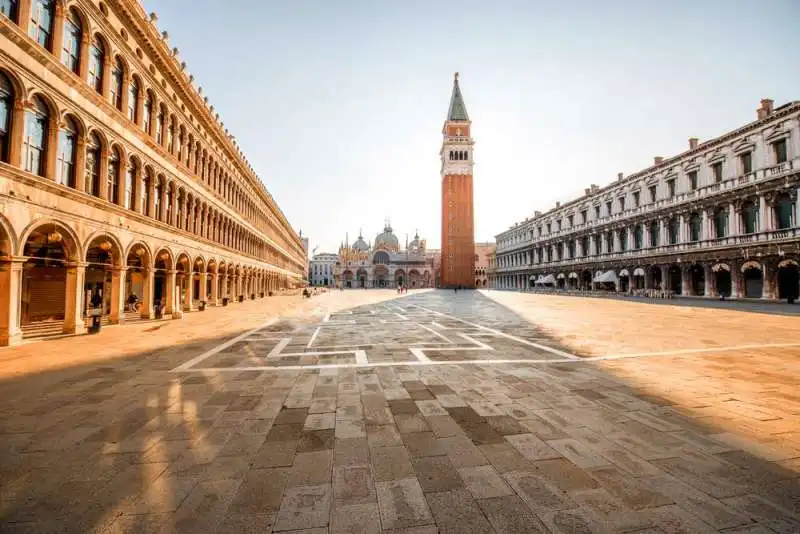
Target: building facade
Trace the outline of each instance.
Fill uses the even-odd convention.
[[[442,198],[442,254],[441,287],[474,287],[475,280],[474,275],[475,267],[473,197],[473,150],[474,142],[471,136],[471,125],[458,81],[458,73],[455,73],[450,104],[442,132],[443,141],[440,153],[441,160]]]
[[[157,30],[155,14],[147,15],[137,0],[17,0],[0,4],[0,344],[14,344],[44,321],[65,333],[83,333],[87,308],[100,309],[111,323],[125,322],[126,318],[178,317],[200,305],[249,298],[296,285],[304,279],[308,264],[299,238],[214,111],[168,41],[168,33]]]
[[[318,253],[313,256],[309,264],[309,270],[310,274],[309,281],[312,286],[323,287],[328,287],[334,285],[334,273],[336,264],[339,258],[338,254],[330,253]]]
[[[337,287],[348,288],[394,288],[398,287],[417,288],[433,287],[435,283],[435,266],[437,255],[428,253],[425,240],[416,235],[411,243],[407,243],[405,249],[401,249],[398,238],[394,235],[391,225],[387,222],[382,233],[378,234],[373,245],[366,242],[360,232],[357,240],[351,245],[346,240],[340,247],[334,270],[334,280]]]
[[[690,139],[688,150],[667,160],[657,156],[652,167],[626,177],[620,174],[615,182],[602,188],[592,184],[581,197],[523,221],[498,235],[494,287],[523,290],[539,285],[579,289],[603,287],[620,291],[658,290],[691,296],[779,299],[797,296],[800,285],[800,194],[800,102],[791,102],[775,109],[771,100],[763,99],[755,121],[706,142]]]
[[[490,242],[486,242],[482,243],[475,243],[475,288],[486,288],[491,287],[489,277],[489,273],[490,259],[494,253],[496,247],[494,243]]]

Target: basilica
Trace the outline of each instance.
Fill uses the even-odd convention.
[[[337,261],[334,268],[334,280],[338,288],[394,288],[399,287],[418,288],[433,287],[436,281],[437,251],[426,250],[426,241],[416,234],[410,243],[406,240],[405,248],[401,249],[399,241],[387,220],[382,233],[376,236],[374,244],[365,241],[361,232],[352,246],[347,238],[340,246]]]

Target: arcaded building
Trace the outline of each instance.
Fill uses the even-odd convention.
[[[708,141],[690,138],[686,152],[670,158],[656,157],[652,166],[629,176],[619,174],[617,180],[603,188],[592,184],[581,197],[519,222],[497,236],[496,266],[493,275],[493,287],[522,290],[540,286],[570,289],[604,288],[626,292],[658,291],[689,296],[782,299],[798,296],[800,286],[800,102],[791,102],[774,109],[773,101],[765,98],[757,110],[756,120]]]
[[[229,299],[254,298],[303,282],[307,268],[301,241],[220,120],[168,40],[168,33],[158,31],[155,14],[147,15],[137,0],[9,0],[0,2],[0,294],[0,345],[14,343],[47,325],[65,333],[84,333],[87,310],[99,310],[108,322],[119,323],[131,318],[180,317],[182,313]]]
[[[490,287],[489,282],[490,262],[495,252],[495,243],[491,242],[480,242],[474,244],[475,256],[475,288],[486,288]]]

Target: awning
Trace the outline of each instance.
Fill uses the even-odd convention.
[[[619,277],[628,277],[629,275],[629,271],[626,269],[622,269],[619,274]]]
[[[641,268],[636,268],[634,271],[634,276],[645,276],[645,271]]]
[[[565,277],[564,273],[559,273],[557,276],[558,279],[561,280],[559,279],[564,279]]]
[[[536,275],[531,275],[529,279],[530,281],[534,281],[538,279],[537,278]],[[540,277],[541,279],[541,274]]]
[[[555,278],[552,274],[549,274],[540,278],[534,283],[544,285],[550,284],[554,284],[556,283],[556,279]]]
[[[574,272],[570,272],[568,276],[568,278],[572,279],[576,279],[579,278],[578,273]]]
[[[618,280],[616,273],[612,270],[609,270],[595,277],[592,281],[594,283],[616,283]]]

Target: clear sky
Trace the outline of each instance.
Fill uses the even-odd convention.
[[[417,229],[431,248],[440,246],[440,132],[450,98],[453,72],[458,71],[476,142],[474,176],[476,241],[489,240],[514,222],[581,194],[590,183],[606,185],[620,172],[633,173],[651,164],[654,155],[668,157],[685,150],[690,136],[705,140],[755,119],[760,98],[773,97],[776,106],[800,98],[800,0],[752,0],[576,0],[568,2],[529,0],[362,0],[144,0],[145,9],[158,12],[160,30],[167,30],[180,55],[293,225],[311,239],[311,248],[334,253],[348,231],[351,243],[362,226],[365,238],[373,241],[388,216],[401,243]]]

